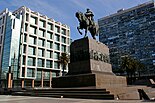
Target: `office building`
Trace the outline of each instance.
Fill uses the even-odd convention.
[[[59,62],[58,61],[59,57],[63,51],[64,52],[69,53],[70,39],[70,28],[66,25],[59,22],[57,22],[53,19],[49,18],[48,17],[37,12],[35,12],[24,6],[13,12],[11,12],[7,9],[6,9],[0,13],[0,52],[1,86],[3,87],[7,87],[7,74],[9,71],[14,74],[12,76],[13,81],[12,82],[13,87],[21,86],[24,87],[51,87],[52,85],[51,83],[52,77],[60,76],[62,73],[62,68]],[[64,71],[66,72],[69,70],[67,69]]]
[[[121,67],[120,66],[121,58],[126,55],[129,55],[134,58],[137,59],[143,63],[144,63],[148,71],[144,72],[147,73],[155,73],[155,5],[154,1],[150,1],[139,5],[125,10],[123,9],[117,11],[117,13],[101,18],[98,20],[99,26],[99,33],[100,31],[99,37],[99,41],[100,41],[106,44],[110,49],[110,54],[111,62],[113,66],[113,69],[117,69]]]

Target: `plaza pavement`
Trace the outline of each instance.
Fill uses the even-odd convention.
[[[151,102],[139,100],[101,100],[85,99],[79,99],[63,98],[57,98],[41,97],[36,97],[22,96],[18,96],[4,95],[0,95],[0,103],[144,103],[142,102],[147,103],[153,103]]]

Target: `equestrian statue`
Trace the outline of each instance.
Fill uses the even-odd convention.
[[[86,13],[84,14],[81,12],[76,12],[76,16],[79,22],[79,26],[77,28],[78,32],[82,35],[82,31],[81,33],[80,28],[81,30],[85,29],[85,33],[84,37],[87,37],[87,30],[88,32],[88,29],[91,34],[93,38],[93,39],[97,39],[94,37],[98,35],[98,28],[99,28],[97,24],[95,23],[93,17],[94,15],[91,10],[90,12],[90,9],[87,9]]]

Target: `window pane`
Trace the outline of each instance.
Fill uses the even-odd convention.
[[[54,67],[55,69],[59,69],[59,63],[55,61],[54,63]]]
[[[60,44],[56,43],[54,45],[54,49],[56,50],[60,50]]]
[[[56,26],[55,27],[55,32],[60,33],[60,27]]]
[[[32,34],[36,34],[36,27],[32,26],[30,26],[29,32]]]
[[[27,34],[24,33],[24,42],[27,42]]]
[[[38,66],[40,67],[44,67],[44,59],[38,59]]]
[[[48,68],[52,68],[53,62],[52,60],[47,60],[46,63],[46,67]]]
[[[53,58],[53,52],[51,51],[47,51],[46,53],[46,57],[49,58]]]
[[[39,28],[38,36],[43,37],[44,37],[45,33],[45,31],[40,29]]]
[[[29,44],[35,45],[36,43],[36,37],[30,36],[29,37],[29,42],[28,40]]]
[[[48,24],[47,29],[49,30],[53,30],[53,24],[49,23]]]
[[[44,79],[45,79],[49,80],[50,78],[50,72],[44,72]]]
[[[31,55],[35,55],[36,53],[36,48],[34,47],[28,47],[28,54]]]
[[[43,46],[44,48],[45,40],[42,39],[38,39],[38,46]]]
[[[48,48],[52,49],[54,47],[52,45],[53,43],[49,41],[47,41],[46,46]]]
[[[64,45],[61,46],[61,51],[64,52],[66,52],[66,46]]]
[[[60,41],[60,36],[57,34],[55,34],[55,39],[53,40]]]
[[[28,31],[28,24],[25,24],[25,31]]]
[[[48,39],[54,39],[52,38],[53,34],[54,33],[48,32],[47,32],[46,37]]]
[[[26,45],[23,45],[23,53],[26,53]]]
[[[62,43],[66,43],[66,38],[64,37],[62,37],[61,41]]]
[[[54,52],[54,59],[59,59],[59,53],[58,52]]]
[[[35,66],[35,58],[33,57],[28,57],[28,66]]]
[[[44,57],[44,49],[38,49],[38,56]]]
[[[31,15],[30,22],[30,23],[35,24],[37,24],[37,18],[36,17],[32,17]]]
[[[45,21],[41,20],[39,22],[39,26],[41,27],[45,27]]]
[[[36,79],[41,79],[42,75],[41,71],[38,71],[37,69],[37,74]]]
[[[63,35],[66,35],[66,30],[64,29],[62,29],[61,32]]]
[[[27,68],[27,77],[35,77],[35,70],[31,68]]]

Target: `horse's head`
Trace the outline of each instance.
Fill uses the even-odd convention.
[[[75,16],[77,17],[79,21],[81,21],[83,13],[81,12],[76,12]]]

